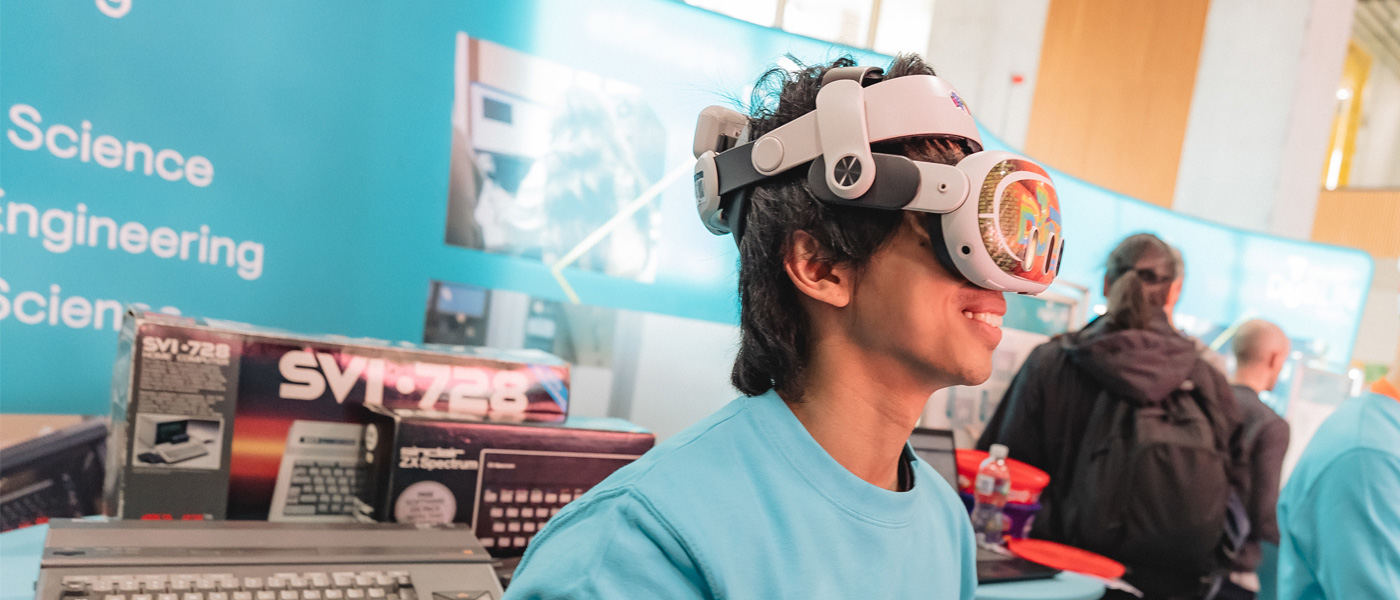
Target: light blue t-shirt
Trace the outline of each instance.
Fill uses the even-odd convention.
[[[1346,401],[1322,424],[1300,458],[1280,498],[1277,512],[1280,536],[1278,600],[1335,600],[1400,598],[1400,401],[1374,393]]]
[[[974,542],[967,512],[952,488],[923,461],[914,460],[912,489],[898,493],[866,483],[839,464],[816,442],[779,397],[771,392],[761,396],[741,398],[657,447],[567,506],[534,538],[505,596],[509,599],[663,598],[668,599],[879,598],[972,599],[976,587]]]

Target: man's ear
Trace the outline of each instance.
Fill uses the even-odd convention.
[[[1174,307],[1179,301],[1182,290],[1182,286],[1184,282],[1184,278],[1179,278],[1174,280],[1173,280],[1168,289],[1165,306],[1169,308]]]
[[[784,267],[790,279],[799,292],[815,300],[838,308],[848,306],[852,296],[853,274],[852,270],[846,267],[833,265],[830,261],[821,259],[823,249],[818,241],[804,230],[794,233],[787,253],[784,258]]]

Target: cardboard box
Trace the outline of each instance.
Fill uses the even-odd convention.
[[[366,480],[356,511],[368,520],[426,523],[464,523],[472,525],[478,538],[497,558],[523,554],[530,539],[560,508],[650,449],[655,443],[654,435],[623,420],[574,418],[559,424],[506,424],[485,422],[467,417],[368,407],[364,437]]]
[[[124,518],[269,519],[277,486],[288,486],[284,451],[321,457],[336,477],[346,477],[348,494],[330,494],[322,515],[305,514],[306,508],[296,508],[286,517],[309,520],[348,520],[353,493],[354,465],[359,456],[361,405],[424,408],[513,421],[562,421],[567,416],[569,371],[567,363],[540,351],[499,351],[461,347],[426,347],[336,336],[306,336],[223,321],[174,316],[131,310],[124,319],[114,377],[106,488],[108,512]],[[293,427],[294,422],[315,422],[322,426]]]

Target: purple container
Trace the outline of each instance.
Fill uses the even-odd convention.
[[[1015,539],[1024,539],[1028,537],[1036,515],[1043,506],[1039,503],[1027,504],[1008,502],[1003,509],[1004,514],[1010,519],[1010,527],[1005,534]],[[970,515],[975,505],[975,499],[973,495],[965,492],[958,492]]]

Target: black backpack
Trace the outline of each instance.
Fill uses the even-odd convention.
[[[1210,405],[1189,378],[1164,401],[1143,403],[1116,397],[1103,390],[1097,397],[1075,461],[1072,482],[1062,507],[1068,541],[1073,545],[1113,558],[1135,569],[1177,574],[1188,578],[1205,577],[1218,571],[1227,525],[1228,504],[1232,502],[1231,459],[1228,436],[1222,436],[1210,412]]]

